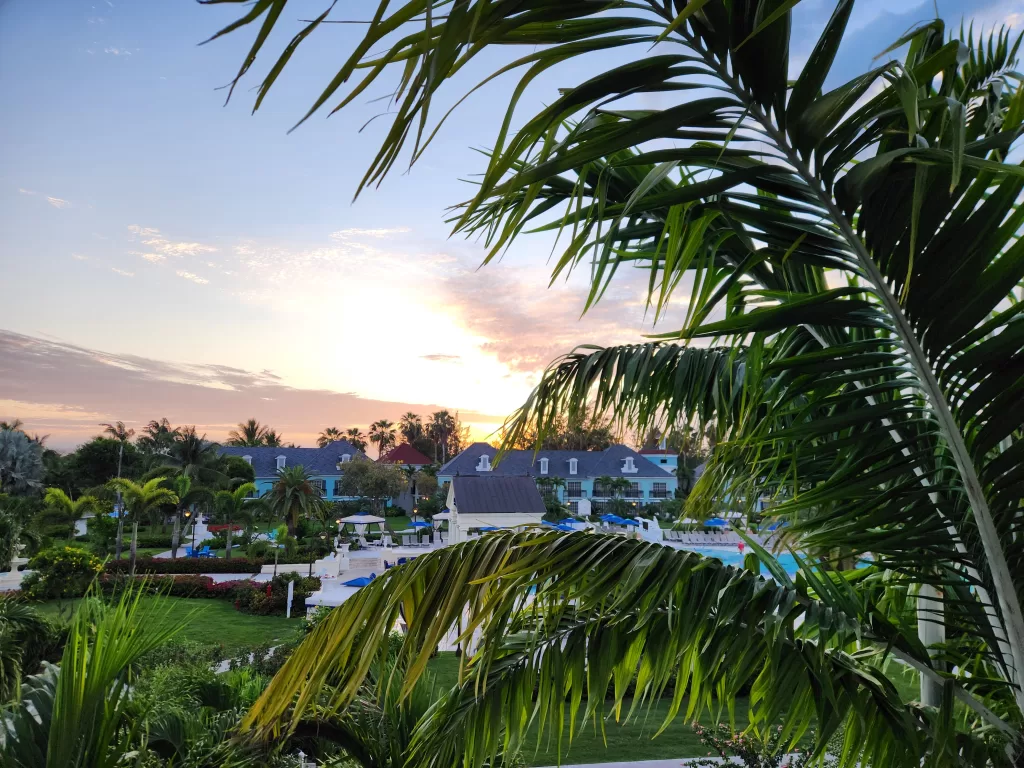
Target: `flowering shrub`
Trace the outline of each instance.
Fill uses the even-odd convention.
[[[213,533],[225,531],[229,528],[228,524],[213,524],[208,526],[207,525],[207,530]],[[242,531],[242,525],[233,524],[229,526],[234,531]]]
[[[262,561],[252,561],[245,558],[233,558],[229,560],[221,558],[190,558],[180,557],[176,559],[166,558],[138,558],[136,562],[136,573],[145,574],[190,574],[213,573],[260,573]],[[129,566],[128,559],[108,561],[104,570],[109,573],[127,573]]]
[[[65,597],[78,597],[84,594],[92,580],[103,570],[103,562],[88,550],[71,546],[57,546],[41,551],[30,560],[29,568],[34,572],[26,577],[21,586],[22,592],[31,599],[49,599]]]
[[[724,723],[712,729],[695,722],[691,726],[704,745],[713,751],[708,752],[708,757],[695,760],[690,764],[702,768],[805,768],[813,764],[831,768],[835,768],[837,761],[828,755],[823,762],[812,761],[810,751],[798,749],[790,754],[786,752],[782,743],[782,726],[768,732],[766,739],[734,732]]]
[[[320,578],[295,578],[295,574],[284,574],[276,577],[271,582],[257,583],[249,581],[243,582],[235,593],[235,607],[242,612],[259,615],[281,614],[286,612],[287,598],[287,586],[289,581],[295,581],[292,612],[297,616],[305,612],[305,598],[322,587]]]

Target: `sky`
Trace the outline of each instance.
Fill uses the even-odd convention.
[[[136,427],[163,416],[222,440],[233,424],[253,416],[281,431],[289,442],[310,445],[323,427],[364,427],[374,420],[448,407],[484,439],[525,399],[546,364],[579,344],[637,342],[644,333],[668,331],[685,308],[677,304],[655,328],[645,310],[643,278],[629,275],[582,319],[586,274],[549,286],[552,239],[542,234],[522,238],[500,261],[483,267],[484,245],[450,236],[445,209],[470,195],[468,180],[484,166],[480,152],[496,134],[516,80],[503,77],[462,104],[412,169],[400,164],[379,186],[352,199],[387,121],[366,122],[381,113],[381,86],[331,118],[319,114],[289,134],[359,38],[359,25],[326,25],[304,43],[255,116],[253,88],[304,19],[320,14],[327,3],[292,0],[271,40],[227,105],[223,88],[239,68],[255,31],[243,31],[197,45],[238,16],[237,4],[200,5],[190,0],[58,0],[43,7],[31,0],[0,1],[0,278],[0,419],[22,418],[30,432],[50,435],[48,444],[66,450],[95,434],[99,423],[118,419]],[[858,0],[832,79],[853,77],[905,29],[934,15],[933,0]],[[939,0],[938,7],[946,21],[1024,26],[1023,0]],[[537,80],[526,93],[518,116],[530,114],[554,97],[560,85],[579,83],[594,73],[593,60],[580,60]],[[799,67],[835,5],[828,0],[804,0],[795,17],[793,65]],[[488,52],[439,96],[438,115],[505,58]],[[369,19],[377,4],[369,0],[338,3],[331,19]]]

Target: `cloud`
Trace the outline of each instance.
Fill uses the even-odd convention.
[[[369,229],[351,228],[341,230],[331,233],[330,238],[338,240],[346,240],[356,237],[370,237],[379,239],[383,239],[395,234],[409,233],[410,229],[404,226],[392,228]]]
[[[126,228],[131,232],[143,236],[152,236],[160,234],[160,230],[155,228],[144,227],[137,225],[130,225]]]
[[[460,355],[443,354],[439,353],[432,353],[434,354],[421,355],[420,358],[421,359],[433,362],[450,363],[460,362],[462,358]]]
[[[73,252],[71,255],[74,260],[81,261],[87,261],[88,257],[82,254]]]
[[[104,53],[110,54],[116,56],[130,56],[132,52],[130,50],[121,48],[113,47],[104,47]]]
[[[35,195],[38,194],[34,191],[22,188],[18,188],[18,192],[21,194],[26,195]]]
[[[46,199],[49,204],[55,208],[62,209],[70,205],[70,202],[61,198],[53,197],[48,196]]]
[[[204,285],[209,283],[209,280],[208,280],[188,271],[180,270],[176,271],[176,275],[182,278],[193,282],[200,285]]]
[[[61,449],[71,447],[98,433],[98,423],[119,419],[137,430],[152,419],[165,416],[176,424],[193,424],[212,439],[222,440],[236,423],[252,416],[282,431],[286,440],[312,446],[329,413],[332,424],[365,427],[379,418],[396,420],[409,409],[424,414],[442,407],[457,410],[458,403],[439,405],[367,399],[351,393],[293,388],[281,384],[277,376],[267,371],[255,372],[227,366],[177,363],[130,355],[115,355],[84,347],[0,330],[0,419],[25,418],[27,430],[52,434],[50,444]],[[463,421],[496,425],[503,417],[462,410]]]
[[[181,241],[177,242],[171,241],[164,238],[158,238],[154,237],[141,242],[164,254],[180,257],[187,255],[197,255],[201,253],[208,253],[218,251],[216,247],[194,242]]]
[[[115,267],[111,267],[111,271],[123,276],[131,278],[135,276],[135,272],[126,271]]]
[[[135,251],[129,251],[129,255],[134,255],[155,264],[158,264],[166,261],[166,257],[160,254]]]

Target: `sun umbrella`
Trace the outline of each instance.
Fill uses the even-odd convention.
[[[767,528],[768,531],[775,531],[780,527],[785,525],[784,521],[780,522],[771,523]]]
[[[412,522],[411,525],[414,528],[427,528],[431,527],[431,524],[427,522]]]
[[[622,524],[629,526],[639,526],[640,524],[637,520],[622,518]]]
[[[706,520],[704,523],[705,526],[716,527],[724,527],[729,524],[723,519],[717,517]]]
[[[445,510],[432,516],[432,520],[450,520],[451,514],[449,510],[445,509]]]
[[[560,523],[556,524],[544,521],[542,525],[546,527],[565,532],[574,532],[574,530],[571,526]]]
[[[500,528],[493,526],[485,526],[487,527],[483,527],[479,528],[479,530],[485,532],[489,532],[493,531],[500,530]]]
[[[574,518],[568,517],[570,518],[565,518],[559,521],[559,524],[566,525],[571,525],[580,522]]]
[[[370,584],[372,580],[370,577],[358,577],[345,582],[343,582],[343,586],[352,587],[364,587]]]
[[[385,518],[367,514],[358,514],[349,516],[340,519],[341,524],[366,524],[383,523],[385,522]]]

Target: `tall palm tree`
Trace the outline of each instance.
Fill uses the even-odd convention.
[[[108,487],[120,493],[123,499],[127,513],[137,521],[147,518],[154,521],[160,513],[161,506],[178,504],[178,496],[172,489],[162,486],[167,478],[159,477],[148,480],[144,485],[125,478],[114,478],[107,483]],[[119,526],[117,548],[117,553],[120,553],[122,545],[121,539],[122,531]]]
[[[614,677],[617,698],[643,658],[640,688],[659,696],[668,680],[689,681],[689,716],[756,680],[757,704],[748,713],[755,728],[783,719],[791,746],[816,713],[819,751],[836,728],[845,727],[844,762],[1005,764],[1018,759],[1024,718],[1024,541],[1020,526],[1024,487],[1020,296],[1024,251],[1020,241],[1022,169],[1006,159],[1022,128],[1024,96],[1013,70],[1020,41],[1004,33],[949,38],[940,19],[915,29],[894,45],[907,52],[836,88],[824,90],[854,4],[841,0],[805,63],[791,69],[791,2],[725,0],[501,3],[410,0],[398,5],[384,3],[310,115],[359,70],[352,97],[393,66],[405,69],[387,136],[362,183],[379,183],[411,136],[413,160],[435,134],[427,119],[434,95],[490,45],[527,47],[509,68],[526,67],[473,198],[456,211],[455,230],[484,236],[491,260],[528,228],[566,231],[554,277],[585,263],[592,277],[587,309],[600,300],[621,265],[647,270],[652,316],[662,319],[676,291],[690,287],[686,316],[667,342],[578,350],[552,367],[508,428],[511,438],[581,407],[614,414],[642,431],[657,423],[716,420],[715,449],[687,504],[702,513],[726,497],[749,508],[769,496],[794,548],[834,553],[829,563],[807,562],[796,584],[756,545],[775,582],[655,545],[576,534],[500,534],[426,556],[361,590],[314,633],[317,658],[299,649],[248,722],[270,734],[302,691],[347,659],[369,659],[373,636],[402,610],[411,617],[406,653],[423,661],[445,629],[467,620],[482,635],[467,680],[423,725],[418,753],[444,764],[459,733],[475,734],[460,758],[477,766],[500,742],[517,743],[535,713],[559,733],[594,685],[595,705]],[[607,52],[585,84],[565,88],[528,120],[514,114],[525,86],[557,62]],[[905,700],[879,665],[894,655],[919,671],[926,710]],[[831,569],[869,552],[872,565],[837,579]],[[350,699],[365,663],[343,678],[336,706]],[[418,25],[381,54],[377,44],[408,20]],[[656,96],[659,108],[617,103],[627,96]],[[278,16],[271,10],[246,66]],[[517,610],[532,587],[538,590],[528,614]],[[277,66],[262,84],[260,100],[281,71]],[[718,347],[686,346],[699,337],[717,340]],[[455,727],[440,714],[459,713]]]
[[[358,427],[347,428],[344,436],[356,449],[362,452],[365,452],[367,445],[367,440],[365,436]]]
[[[137,446],[153,454],[167,454],[179,434],[179,429],[172,426],[166,417],[159,420],[151,420],[142,431],[143,435],[136,441]]]
[[[113,423],[102,423],[98,426],[104,427],[103,433],[113,439],[123,443],[128,443],[135,434],[135,430],[131,428],[127,428],[123,421],[117,421]]]
[[[323,501],[320,491],[312,484],[310,475],[301,465],[284,467],[280,470],[274,484],[264,498],[275,519],[286,521],[289,535],[295,535],[299,520],[313,516]]]
[[[0,493],[22,493],[40,488],[45,468],[43,462],[43,448],[41,444],[31,439],[22,430],[1,429],[0,434]]]
[[[74,537],[75,523],[88,511],[96,511],[99,503],[95,497],[88,495],[84,495],[74,500],[63,490],[59,488],[48,488],[43,501],[47,507],[56,512],[70,524],[69,531],[69,539]]]
[[[423,425],[421,416],[413,412],[407,412],[401,416],[399,423],[399,430],[405,442],[411,444],[416,440],[422,437],[424,433]]]
[[[219,445],[208,440],[205,434],[199,435],[194,426],[179,427],[178,434],[167,453],[167,460],[175,469],[177,473],[186,475],[207,485],[218,486],[226,486],[230,479],[218,468],[219,458]]]
[[[446,463],[448,459],[448,451],[452,436],[456,430],[457,426],[456,420],[448,410],[442,410],[432,413],[426,429],[428,435],[435,444],[434,457],[434,462]],[[440,457],[437,453],[440,448]]]
[[[335,427],[326,427],[320,434],[317,441],[320,448],[324,448],[331,442],[342,439],[343,437],[342,431]]]
[[[270,428],[267,428],[263,436],[263,445],[270,447],[282,447],[283,443],[283,436],[275,430]]]
[[[371,424],[369,430],[369,439],[377,448],[379,457],[396,445],[396,433],[394,423],[385,419],[381,419]]]
[[[261,424],[258,420],[250,418],[247,421],[238,423],[235,429],[230,432],[228,438],[227,445],[243,447],[248,447],[261,446],[266,444],[266,438],[269,428]]]
[[[181,525],[183,516],[186,510],[193,509],[200,504],[208,504],[214,501],[214,492],[204,485],[194,485],[191,475],[183,471],[173,478],[173,489],[177,499],[175,506],[171,540],[171,557],[176,559],[181,540]]]
[[[232,525],[237,521],[251,519],[251,515],[246,514],[247,500],[250,494],[255,494],[256,486],[252,483],[243,483],[232,491],[221,490],[216,493],[215,502],[215,510],[218,518],[228,525],[225,530],[226,552],[225,558],[231,559],[232,537]]]

